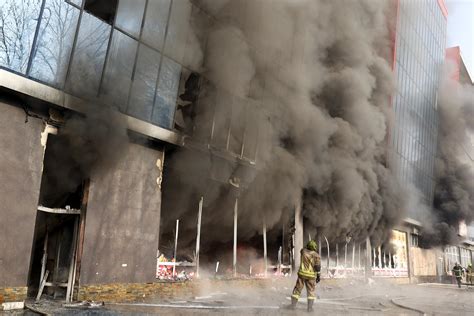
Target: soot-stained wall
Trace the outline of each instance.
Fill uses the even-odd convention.
[[[0,101],[0,287],[26,286],[27,282],[36,214],[41,180],[44,148],[41,143],[41,134],[45,127],[41,120],[30,117],[25,124],[25,113],[22,109]]]
[[[163,160],[161,151],[135,144],[128,144],[126,150],[122,150],[120,160],[110,168],[94,173],[91,179],[90,191],[87,210],[85,236],[81,272],[81,284],[97,284],[121,282],[150,282],[155,279],[156,257],[158,242],[160,218],[161,195],[157,180],[160,176],[160,171],[157,165],[157,159]]]

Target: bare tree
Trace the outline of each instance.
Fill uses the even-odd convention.
[[[79,14],[79,10],[68,4],[62,0],[47,0],[43,13],[36,47],[33,50],[33,65],[31,75],[54,85],[62,83],[66,74],[68,64],[78,20]]]
[[[25,72],[28,64],[29,57],[41,7],[42,0],[4,0],[0,2],[0,66],[2,66],[20,72]]]
[[[5,0],[0,3],[0,66],[20,72],[26,73],[31,52],[32,66],[29,75],[55,86],[61,86],[64,82],[70,60],[72,48],[78,27],[79,10],[63,0],[45,0],[43,12],[40,21],[39,16],[43,0]],[[77,41],[75,56],[74,79],[79,77],[81,81],[87,81],[91,76],[100,72],[103,62],[110,32],[110,26],[85,12]],[[32,47],[35,33],[38,28],[36,46]]]

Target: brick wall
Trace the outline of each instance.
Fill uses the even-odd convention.
[[[27,287],[6,287],[4,288],[0,288],[0,304],[6,302],[13,302],[22,301],[26,299],[27,295]]]
[[[248,286],[253,288],[258,287],[265,288],[281,282],[286,284],[289,280],[284,279],[280,280],[276,279],[272,280],[253,279],[251,280],[200,280],[184,282],[168,282],[146,283],[118,283],[81,286],[78,297],[79,300],[90,300],[110,302],[132,302],[152,300],[163,300],[180,298],[181,299],[199,296],[202,289],[211,288],[214,292],[225,291],[230,287],[238,286],[240,288]]]
[[[79,300],[89,300],[111,302],[123,302],[142,301],[148,298],[158,296],[166,299],[170,299],[175,295],[180,297],[185,296],[192,296],[194,292],[195,288],[194,282],[178,282],[174,283],[118,283],[81,286],[78,297]]]

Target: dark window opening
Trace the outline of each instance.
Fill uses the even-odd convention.
[[[104,21],[109,24],[113,24],[116,13],[118,1],[116,0],[85,0],[84,10]]]
[[[419,247],[419,236],[416,234],[411,234],[411,246],[414,247]]]
[[[177,106],[175,118],[175,129],[176,129],[188,135],[192,135],[194,126],[194,120],[196,116],[196,106],[200,91],[201,81],[200,75],[196,73],[187,71],[183,69],[181,76],[179,91],[179,96],[177,102]]]
[[[84,186],[84,177],[83,172],[70,151],[69,140],[67,137],[49,134],[48,138],[44,161],[44,167],[40,193],[39,205],[45,206],[51,208],[69,208],[80,209],[83,196]]]
[[[187,274],[196,268],[191,264],[196,262],[196,243],[198,236],[198,228],[200,203],[202,203],[200,227],[199,262],[201,273],[207,273],[221,277],[230,277],[233,272],[233,244],[234,212],[237,195],[235,187],[228,182],[232,173],[227,172],[225,177],[216,177],[224,172],[214,172],[209,165],[203,167],[202,172],[191,175],[172,159],[177,156],[190,154],[192,149],[184,148],[174,149],[167,150],[164,166],[162,186],[162,200],[160,228],[158,268],[157,275],[159,280],[173,280],[171,267],[167,270],[163,262],[171,262],[174,258],[176,231],[178,236],[176,247],[176,262],[180,263],[176,271],[178,275],[184,270]],[[255,276],[265,275],[263,232],[263,222],[259,228],[260,232],[251,237],[243,231],[249,232],[248,227],[245,223],[246,205],[242,203],[238,205],[237,236],[237,261],[236,271],[238,275]],[[290,273],[290,267],[293,263],[293,247],[294,219],[284,218],[280,223],[268,228],[266,232],[268,275],[272,275],[280,269],[283,274]],[[207,155],[197,156],[198,150],[192,153],[195,162],[206,164]],[[214,157],[214,166],[221,166],[228,171],[228,166],[215,161],[220,158]],[[238,168],[234,174],[241,179],[246,179]],[[191,185],[193,181],[199,181],[201,188],[197,190],[195,185]],[[217,210],[220,216],[212,216]],[[278,267],[279,262],[282,266]]]

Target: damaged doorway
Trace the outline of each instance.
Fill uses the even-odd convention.
[[[40,194],[36,219],[28,282],[28,296],[38,299],[42,297],[71,301],[77,292],[82,251],[88,190],[88,181],[69,148],[67,137],[49,133],[44,157],[43,172],[40,190]]]

